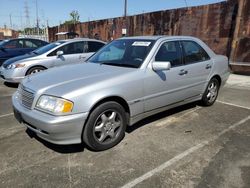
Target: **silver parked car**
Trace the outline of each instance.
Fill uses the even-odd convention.
[[[87,63],[53,69],[24,78],[17,91],[13,96],[12,100],[14,108],[14,113],[17,119],[43,139],[56,144],[72,144],[84,142],[90,148],[94,150],[104,150],[112,147],[120,142],[125,134],[126,126],[131,125],[148,116],[174,107],[195,101],[201,101],[204,105],[209,106],[215,102],[220,88],[225,83],[229,76],[228,61],[227,57],[215,54],[207,45],[197,38],[180,36],[173,37],[159,36],[150,37],[131,37],[118,39],[108,44],[89,59]]]
[[[83,62],[106,44],[101,41],[93,39],[83,38],[77,38],[75,39],[63,40],[52,43],[38,49],[27,54],[10,59],[4,62],[0,69],[0,76],[7,82],[15,83],[19,83],[24,77],[30,74],[36,73],[49,68],[59,66],[70,64]]]

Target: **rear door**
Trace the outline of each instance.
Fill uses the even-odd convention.
[[[213,64],[213,62],[207,53],[197,42],[190,40],[185,40],[181,41],[182,50],[184,54],[185,69],[188,73],[184,76],[188,81],[189,85],[186,86],[188,87],[186,91],[186,92],[193,96],[201,94],[204,92],[207,82],[207,80],[211,71]]]
[[[35,40],[29,39],[24,39],[24,44],[23,51],[26,53],[30,52],[38,48],[39,46],[33,41]]]

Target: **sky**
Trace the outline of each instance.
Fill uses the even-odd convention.
[[[82,22],[116,17],[123,16],[124,12],[124,0],[4,0],[0,0],[0,28],[5,26],[10,27],[12,24],[12,28],[17,29],[24,28],[27,24],[27,20],[29,20],[30,26],[35,26],[36,20],[36,1],[37,1],[39,22],[41,27],[46,26],[48,21],[49,26],[54,26],[65,21],[70,19],[69,13],[74,10],[78,11],[80,17],[80,21]],[[225,0],[127,0],[128,6],[127,11],[128,15],[132,15],[161,10],[173,9],[175,8],[186,7],[186,1],[188,6],[195,6],[214,3],[220,2]],[[29,15],[29,19],[26,18],[25,9],[27,4]]]

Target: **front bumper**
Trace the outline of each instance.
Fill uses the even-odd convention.
[[[22,68],[12,69],[6,69],[2,67],[0,67],[0,77],[5,81],[11,83],[20,83],[25,76],[25,70],[21,69]]]
[[[16,119],[37,134],[37,136],[49,142],[56,144],[64,145],[69,144],[74,144],[81,143],[82,141],[81,137],[84,124],[86,119],[87,119],[88,113],[82,113],[70,115],[62,116],[55,116],[44,113],[34,109],[29,110],[21,105],[15,93],[12,98],[13,108]]]

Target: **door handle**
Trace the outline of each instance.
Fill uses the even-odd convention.
[[[212,65],[208,64],[206,65],[206,69],[211,69],[212,67]]]
[[[87,57],[85,56],[79,56],[79,59],[85,59]]]
[[[188,71],[183,69],[179,72],[179,75],[182,75],[180,76],[188,74]]]

